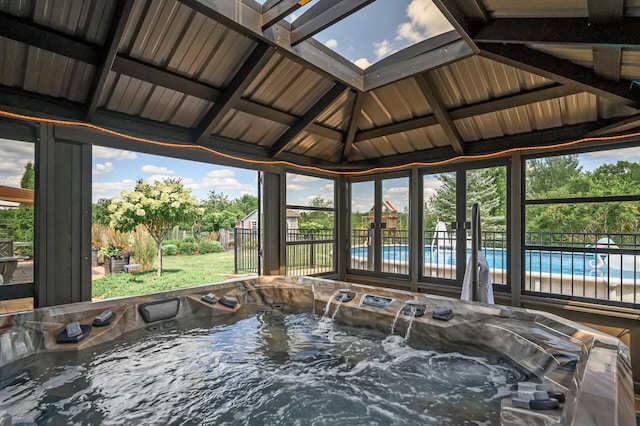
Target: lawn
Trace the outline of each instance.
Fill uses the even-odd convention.
[[[204,255],[182,256],[163,256],[163,271],[162,276],[158,278],[156,270],[131,275],[124,273],[113,274],[92,281],[92,298],[97,299],[137,295],[222,281],[226,279],[222,274],[232,274],[234,270],[234,252],[232,250],[222,253],[213,253]]]

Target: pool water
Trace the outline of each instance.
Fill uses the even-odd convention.
[[[604,264],[597,266],[595,254],[590,254],[571,252],[559,252],[526,250],[525,255],[525,271],[530,272],[564,274],[580,276],[596,276],[616,278],[640,279],[640,256],[635,263],[635,275],[633,266],[628,270],[624,269],[608,268],[606,264],[616,265],[615,261],[608,262],[608,257],[603,255]],[[431,251],[430,247],[426,245],[424,253],[424,262],[442,265],[456,265],[456,249],[440,249]],[[394,263],[408,262],[408,245],[389,245],[383,247],[382,255],[384,260]],[[507,250],[498,248],[487,248],[482,250],[491,269],[506,269],[507,259]],[[351,253],[353,257],[367,257],[368,250],[366,246],[353,247]],[[467,249],[467,261],[471,255],[471,249]]]
[[[438,425],[499,424],[500,398],[509,393],[507,379],[511,373],[508,367],[490,362],[487,358],[411,348],[401,336],[387,336],[377,332],[344,326],[328,319],[306,314],[256,315],[221,325],[196,324],[173,326],[172,322],[154,332],[144,330],[131,333],[117,344],[97,346],[77,352],[39,354],[19,362],[19,367],[4,366],[0,374],[0,411],[8,411],[14,423],[43,424],[152,424],[156,425],[231,424],[253,425],[284,424],[348,425],[365,424],[417,424]]]

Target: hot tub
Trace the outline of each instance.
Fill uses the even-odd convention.
[[[635,424],[629,349],[617,339],[547,313],[463,302],[453,299],[307,277],[257,277],[149,295],[53,307],[0,316],[0,423],[157,424],[438,424],[541,424],[620,425]],[[105,322],[88,328],[106,310],[113,312]],[[74,322],[81,326],[79,336],[74,336]]]

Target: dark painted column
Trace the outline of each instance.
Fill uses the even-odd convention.
[[[91,224],[91,145],[55,139],[55,126],[41,123],[39,139],[36,144],[35,161],[36,176],[35,199],[35,245],[34,249],[35,263],[34,275],[35,287],[35,307],[42,307],[91,300],[91,268],[90,264]]]
[[[285,267],[284,263],[285,255],[284,223],[285,219],[285,202],[284,198],[285,188],[285,178],[283,173],[265,172],[263,176],[264,180],[263,185],[263,243],[262,247],[263,257],[263,275],[281,275],[285,273]]]
[[[423,232],[421,228],[423,221],[422,217],[423,205],[423,198],[420,192],[422,188],[419,171],[415,166],[411,171],[409,194],[409,209],[410,213],[409,224],[409,235],[410,249],[409,276],[411,284],[411,291],[418,292],[417,285],[421,270],[424,268],[422,262],[422,253],[424,253],[424,247]]]
[[[346,177],[340,176],[336,179],[335,194],[335,199],[336,233],[336,243],[334,249],[334,259],[337,275],[339,280],[346,280],[347,263],[349,258],[348,254],[349,250],[350,216],[349,210],[350,208],[349,204]]]
[[[511,158],[511,163],[509,185],[508,190],[510,194],[509,202],[510,206],[508,218],[510,230],[509,247],[509,258],[510,262],[509,279],[511,286],[511,305],[517,307],[521,305],[520,299],[522,287],[523,278],[521,274],[522,270],[522,254],[525,238],[524,240],[523,220],[524,216],[523,205],[523,184],[524,180],[522,158],[520,154],[514,154]]]

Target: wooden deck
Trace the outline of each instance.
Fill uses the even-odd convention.
[[[16,270],[13,274],[10,282],[2,285],[29,283],[34,282],[33,260],[19,262]],[[24,299],[4,300],[0,300],[0,315],[7,313],[17,312],[27,310],[33,309],[34,305],[33,298],[22,298]],[[104,276],[104,269],[102,266],[92,267],[92,280]]]

